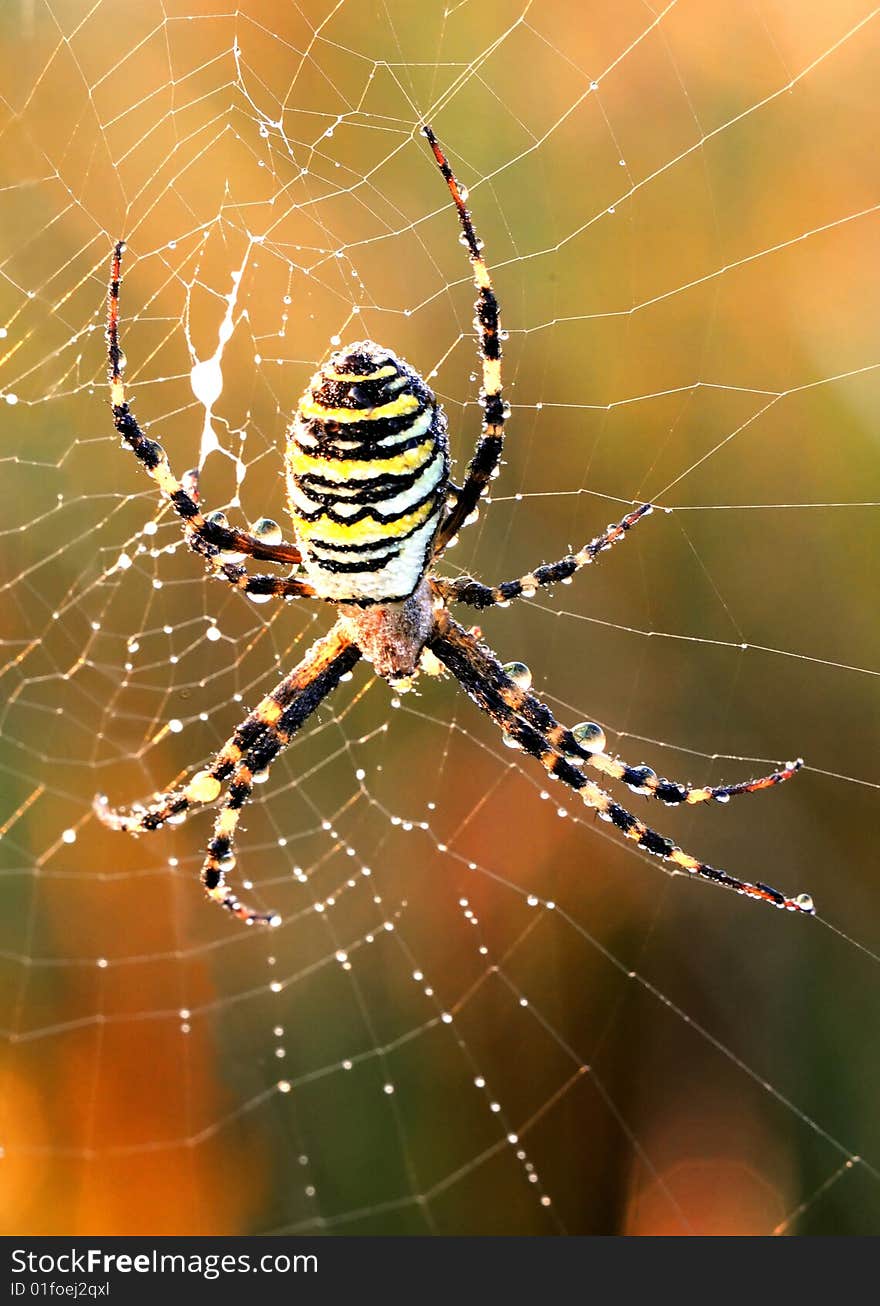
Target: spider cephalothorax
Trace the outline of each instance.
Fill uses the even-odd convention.
[[[144,436],[125,398],[118,335],[119,289],[124,243],[117,244],[112,261],[108,321],[111,398],[115,427],[180,516],[189,547],[209,560],[215,575],[251,595],[328,600],[338,608],[335,625],[251,712],[207,766],[184,785],[127,810],[114,810],[99,796],[95,809],[105,825],[134,834],[152,831],[224,795],[201,873],[207,895],[246,923],[280,924],[280,917],[244,906],[228,883],[239,816],[255,784],[305,721],[363,657],[389,682],[401,685],[427,664],[445,667],[506,736],[636,845],[693,875],[793,912],[814,913],[809,895],[790,897],[759,881],[744,881],[695,859],[628,811],[586,773],[588,769],[667,805],[718,802],[774,786],[801,769],[800,759],[760,778],[727,785],[695,787],[659,777],[648,765],[634,766],[606,752],[603,729],[589,721],[567,729],[530,689],[531,675],[520,662],[503,666],[478,636],[454,621],[448,607],[458,602],[481,608],[505,604],[570,577],[616,543],[652,509],[643,503],[580,550],[514,580],[490,587],[468,577],[450,582],[433,574],[443,550],[472,519],[500,463],[508,410],[502,398],[499,310],[488,269],[461,191],[432,130],[424,131],[455,204],[473,272],[482,370],[483,429],[462,487],[450,483],[445,415],[424,381],[389,350],[365,340],[333,354],[314,376],[291,422],[285,462],[289,501],[297,542],[284,542],[277,524],[263,518],[250,532],[230,526],[223,513],[203,514],[191,484],[178,481],[160,444]],[[304,567],[306,575],[252,575],[241,562],[242,557]]]

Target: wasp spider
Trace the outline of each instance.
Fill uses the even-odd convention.
[[[296,543],[284,542],[278,525],[264,518],[249,532],[231,527],[222,513],[202,513],[193,476],[178,481],[161,446],[142,432],[125,397],[118,332],[122,241],[113,250],[107,331],[114,426],[179,516],[187,545],[207,560],[214,573],[245,593],[289,599],[320,599],[336,605],[336,624],[252,711],[206,767],[182,786],[128,809],[111,810],[105,797],[96,798],[96,813],[109,828],[137,835],[221,798],[200,877],[208,896],[246,924],[279,924],[279,916],[259,912],[242,903],[226,879],[233,866],[236,828],[254,785],[309,717],[362,657],[390,684],[410,681],[420,670],[446,668],[506,736],[637,846],[690,874],[787,910],[810,914],[814,908],[808,895],[789,897],[764,883],[744,881],[694,858],[625,809],[590,774],[594,773],[668,805],[726,802],[733,796],[769,788],[790,778],[802,765],[800,759],[769,775],[731,785],[695,787],[659,777],[649,766],[633,766],[606,753],[604,732],[593,722],[566,728],[532,691],[528,669],[518,662],[503,666],[478,635],[454,621],[449,608],[457,602],[481,609],[533,595],[538,589],[567,579],[618,542],[652,509],[643,503],[583,548],[515,580],[490,587],[470,578],[447,580],[434,572],[443,551],[477,515],[478,503],[499,470],[508,408],[502,398],[499,305],[463,194],[430,126],[425,135],[456,207],[477,290],[475,323],[482,366],[483,430],[461,487],[451,483],[445,413],[422,378],[391,351],[371,341],[356,342],[330,355],[300,400],[289,430],[285,458],[288,497]],[[243,556],[287,567],[287,575],[250,574],[240,560]]]

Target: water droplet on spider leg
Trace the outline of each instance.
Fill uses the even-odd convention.
[[[815,908],[812,896],[806,893],[802,893],[795,896],[793,900],[797,907],[804,913],[811,914],[815,914]]]
[[[657,779],[656,772],[650,767],[644,764],[640,765],[631,769],[631,778],[626,782],[629,789],[635,793],[645,795],[652,793],[651,783]]]
[[[186,788],[186,795],[192,802],[207,803],[214,801],[219,795],[221,790],[221,782],[214,777],[209,771],[200,771],[193,776]]]
[[[505,746],[513,750],[520,751],[522,747],[519,741],[509,734],[504,733],[502,737],[502,741]]]
[[[186,470],[181,477],[181,483],[182,487],[193,500],[198,503],[200,497],[199,490],[199,485],[200,469],[197,467]]]
[[[502,671],[510,678],[517,687],[525,691],[531,688],[532,680],[532,674],[528,666],[522,662],[514,661],[503,665]]]
[[[572,728],[572,733],[578,745],[587,752],[594,753],[603,752],[606,745],[606,738],[605,733],[601,726],[594,722],[580,722]]]
[[[226,529],[230,529],[230,524],[225,513],[219,510],[215,510],[207,514],[205,520],[210,524]],[[235,563],[240,562],[245,558],[246,554],[233,550],[223,550],[218,554],[219,561],[223,563]]]
[[[251,528],[251,534],[262,542],[268,545],[274,545],[282,542],[283,536],[281,528],[277,522],[267,517],[262,517]]]

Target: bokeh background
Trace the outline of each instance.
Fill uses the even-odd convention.
[[[876,1233],[880,1227],[877,794],[878,210],[878,24],[868,3],[684,0],[661,9],[617,0],[451,3],[246,0],[10,0],[1,7],[0,381],[3,475],[0,991],[5,1035],[0,1103],[0,1225],[5,1233]],[[429,375],[448,413],[460,465],[479,427],[469,272],[447,197],[416,128],[429,115],[467,187],[505,312],[510,441],[491,509],[448,556],[448,569],[500,580],[580,544],[639,499],[667,506],[575,584],[479,620],[500,655],[529,664],[537,688],[567,721],[601,720],[614,750],[676,777],[720,782],[802,753],[809,769],[785,788],[708,811],[637,810],[710,862],[815,898],[821,919],[794,918],[667,874],[544,790],[542,772],[506,748],[451,681],[428,681],[399,702],[360,669],[277,766],[247,818],[237,873],[286,918],[280,931],[246,934],[203,903],[196,880],[208,817],[135,843],[96,827],[89,806],[96,788],[120,802],[143,797],[201,761],[331,619],[327,610],[253,605],[210,581],[111,432],[103,385],[104,282],[111,240],[130,240],[122,310],[134,406],[182,471],[197,462],[207,420],[189,382],[193,363],[213,356],[225,313],[232,324],[200,482],[205,501],[239,520],[284,516],[279,454],[288,412],[333,338],[376,337]]]

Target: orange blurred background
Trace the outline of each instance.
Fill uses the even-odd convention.
[[[3,638],[0,978],[5,1040],[0,1101],[0,1230],[9,1233],[867,1233],[880,1227],[877,1016],[877,646],[878,176],[877,25],[867,4],[638,4],[492,0],[478,5],[189,0],[17,0],[2,7],[0,417],[4,465]],[[112,433],[104,387],[105,279],[113,239],[129,240],[121,313],[134,408],[181,472],[197,462],[206,416],[189,385],[192,363],[212,357],[226,310],[234,323],[200,486],[206,502],[238,520],[283,516],[280,452],[288,413],[333,338],[378,338],[429,376],[448,413],[459,474],[479,428],[471,282],[453,211],[417,128],[429,116],[469,196],[503,306],[510,439],[491,505],[443,564],[497,582],[579,546],[638,499],[666,506],[573,585],[479,619],[502,660],[525,660],[539,692],[566,721],[601,720],[614,752],[678,778],[718,784],[803,753],[809,768],[789,786],[710,811],[635,809],[707,861],[816,899],[817,923],[672,877],[544,790],[540,768],[509,751],[450,680],[424,682],[398,704],[360,668],[277,765],[245,821],[237,873],[285,919],[279,932],[246,934],[204,904],[196,883],[207,818],[134,843],[96,826],[89,805],[96,789],[130,803],[200,763],[332,618],[310,605],[257,606],[211,582]]]

